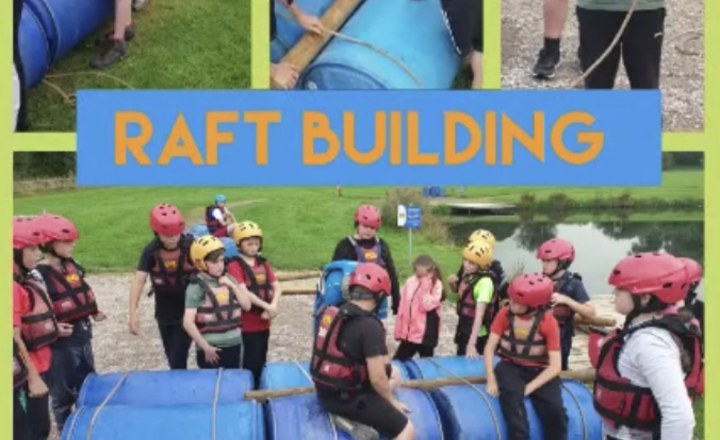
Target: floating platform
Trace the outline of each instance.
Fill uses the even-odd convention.
[[[488,203],[458,203],[438,201],[432,204],[435,204],[449,208],[452,215],[465,215],[469,216],[484,215],[513,215],[516,208],[515,205]]]

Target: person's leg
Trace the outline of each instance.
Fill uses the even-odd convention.
[[[124,59],[128,56],[128,46],[126,36],[127,29],[132,27],[131,19],[132,13],[132,0],[115,0],[115,12],[114,31],[112,35],[105,43],[98,54],[91,60],[90,66],[97,69],[107,69],[111,67]],[[134,30],[131,35],[134,36]]]
[[[341,417],[340,423],[336,423],[338,427],[349,432],[355,438],[373,438],[368,435],[368,427],[384,438],[406,440],[413,439],[415,431],[414,427],[405,414],[401,412],[392,404],[372,390],[354,396],[345,401],[337,401],[328,404],[321,399],[322,406],[331,414]],[[345,426],[342,419],[352,422]]]
[[[217,366],[209,363],[205,358],[205,354],[203,350],[197,350],[196,353],[196,363],[198,368],[201,369],[213,369],[217,368]]]
[[[171,349],[174,337],[175,336],[173,330],[172,326],[162,324],[158,322],[158,329],[160,336],[163,348],[168,364],[170,364],[171,354]]]
[[[480,9],[482,8],[482,0],[441,0],[441,6],[444,19],[449,32],[449,36],[457,54],[465,65],[469,65],[473,71],[473,83],[475,79],[475,68],[479,66],[481,71],[482,65],[482,59],[481,55],[478,57],[474,56],[474,45],[477,33],[482,31],[482,25],[479,21],[482,17]]]
[[[256,386],[259,385],[262,372],[264,366],[266,353],[263,351],[267,349],[264,343],[264,332],[244,332],[242,336],[243,340],[243,345],[242,368],[251,371],[255,380]]]
[[[659,89],[660,85],[661,61],[666,10],[663,8],[655,10],[635,11],[622,38],[623,63],[632,89]]]
[[[434,346],[422,345],[418,348],[419,355],[421,359],[422,358],[433,357],[435,348]]]
[[[572,338],[561,341],[561,367],[563,371],[567,371],[569,368],[569,357],[572,347]]]
[[[27,85],[25,79],[25,73],[24,66],[20,54],[18,33],[20,24],[22,11],[24,4],[24,0],[14,0],[13,7],[13,59],[19,85],[19,104],[17,116],[14,128],[16,132],[24,132],[29,130],[27,119],[27,111],[26,107],[27,99]]]
[[[218,366],[227,369],[241,369],[241,359],[243,347],[242,344],[239,344],[234,346],[228,347],[222,347],[220,354],[220,361]]]
[[[544,43],[543,47],[540,51],[536,63],[533,68],[533,74],[536,78],[543,79],[552,79],[555,75],[555,71],[560,59],[560,42],[563,31],[564,25],[567,19],[569,4],[568,0],[543,0]]]
[[[418,349],[417,344],[414,344],[407,341],[401,341],[397,349],[393,358],[394,360],[398,360],[402,361],[411,359],[417,353]]]
[[[567,440],[568,434],[568,417],[563,403],[560,378],[555,378],[528,396],[542,424],[544,433],[544,438],[556,440]]]
[[[27,412],[28,426],[31,440],[48,440],[51,428],[50,422],[49,405],[49,394],[39,397],[30,397],[27,393]],[[49,382],[49,371],[41,375],[43,380],[47,385]]]
[[[52,348],[51,369],[49,389],[51,398],[51,405],[56,426],[58,432],[62,432],[64,425],[72,410],[75,400],[75,396],[73,388],[74,384],[75,371],[78,367],[70,349],[70,345],[66,340],[55,344]]]
[[[189,351],[192,344],[192,340],[185,330],[182,324],[172,325],[173,334],[172,343],[169,352],[169,367],[174,370],[180,369],[181,370],[187,369],[187,362],[189,355]]]
[[[704,340],[704,302],[696,299],[691,306],[691,310],[698,321],[699,321],[700,327],[702,331],[701,335],[703,335],[703,342]]]
[[[581,8],[577,8],[577,15],[579,27],[579,37],[582,50],[580,54],[582,71],[586,71],[597,61],[610,45],[622,22],[623,12],[618,13],[614,11],[600,11]],[[608,55],[585,79],[585,89],[613,89],[620,59],[621,49],[617,44]]]
[[[488,337],[487,335],[477,338],[476,343],[476,349],[479,355],[483,355],[485,347],[487,343]]]
[[[519,367],[507,362],[499,362],[495,370],[498,385],[499,395],[499,399],[501,410],[507,426],[508,440],[529,440],[529,430],[526,409],[524,403],[524,393],[526,385]]]
[[[24,408],[22,406],[20,399],[20,395],[22,391],[22,388],[13,391],[13,440],[29,440],[30,438],[27,415]]]

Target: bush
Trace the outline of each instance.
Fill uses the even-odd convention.
[[[387,194],[381,206],[381,214],[383,219],[397,219],[397,207],[400,205],[413,205],[419,207],[423,210],[423,214],[422,225],[419,233],[433,242],[440,243],[448,243],[451,237],[449,229],[441,217],[442,213],[444,209],[432,206],[422,197],[422,193],[419,189],[411,188],[399,188],[391,191]],[[389,226],[399,228],[394,220],[385,224]]]

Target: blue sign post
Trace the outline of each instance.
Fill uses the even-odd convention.
[[[409,247],[409,263],[412,268],[412,231],[420,229],[422,224],[422,208],[411,205],[398,205],[398,226],[402,227],[408,231]]]

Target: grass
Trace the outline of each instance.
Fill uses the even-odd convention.
[[[704,417],[705,413],[704,404],[704,397],[699,397],[695,402],[694,407],[694,411],[696,419],[696,424],[695,428],[694,433],[695,438],[701,440],[706,438],[705,434],[704,423]]]
[[[136,89],[237,89],[250,88],[250,1],[226,0],[152,0],[145,10],[132,15],[137,35],[129,45],[130,57],[103,73],[115,76]],[[126,87],[108,77],[80,73],[92,71],[88,64],[96,52],[98,39],[111,29],[113,23],[109,23],[96,34],[87,39],[53,67],[46,78],[69,94],[81,89],[121,89]],[[75,108],[65,103],[59,94],[46,84],[41,84],[28,94],[29,119],[33,131],[70,132],[75,131]],[[58,77],[52,76],[74,74],[78,75]]]

